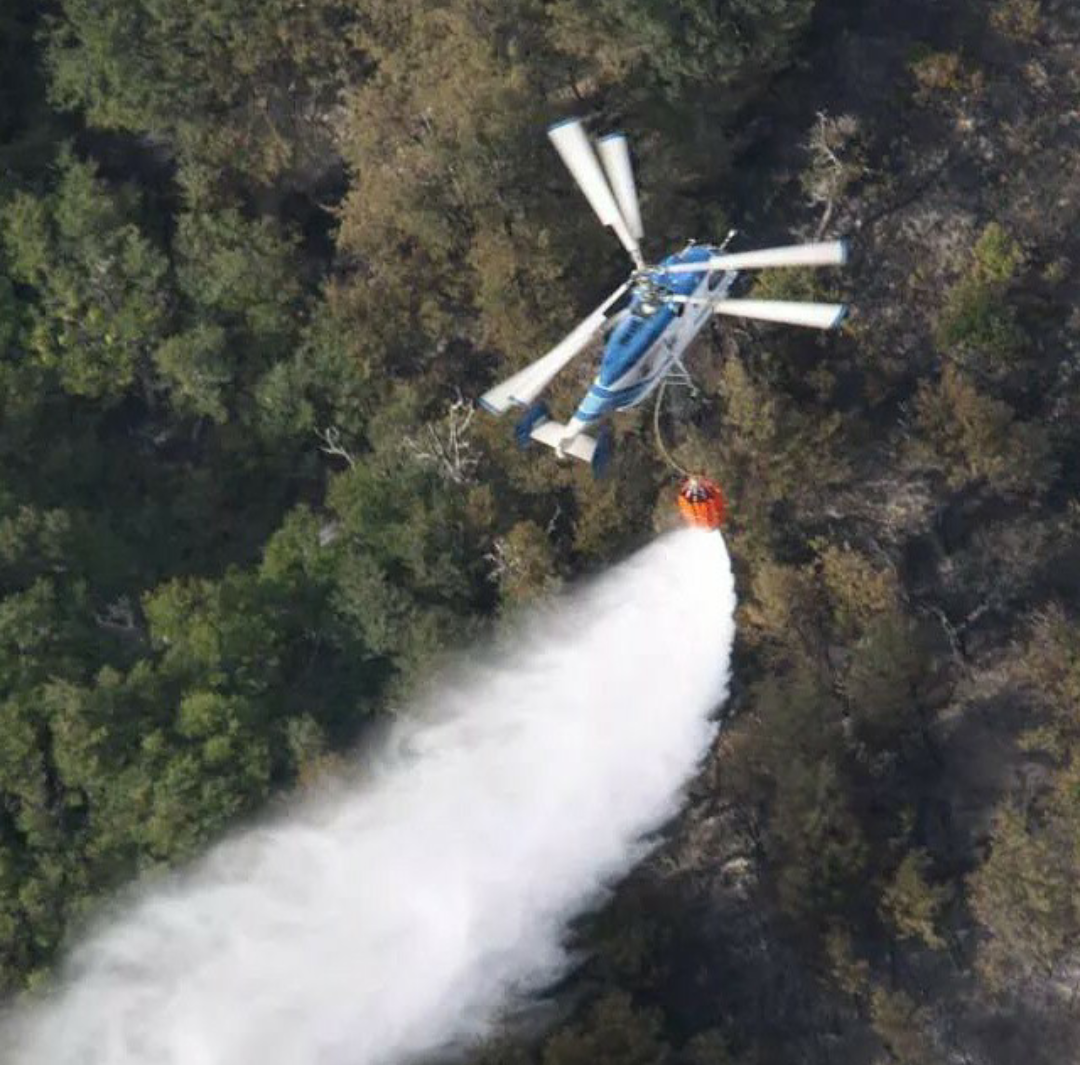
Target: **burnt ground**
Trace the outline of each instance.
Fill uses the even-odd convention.
[[[779,81],[763,118],[743,116],[731,135],[738,145],[741,177],[733,195],[741,225],[758,235],[813,237],[828,211],[827,234],[851,234],[856,252],[846,280],[856,316],[841,356],[850,385],[849,412],[874,426],[850,480],[806,519],[806,534],[826,532],[893,563],[908,607],[937,628],[949,681],[935,699],[929,727],[938,761],[919,788],[923,843],[958,887],[984,854],[994,806],[1008,793],[1037,786],[1044,767],[1016,743],[1030,716],[1001,669],[1031,610],[1080,588],[1080,539],[1074,510],[1080,438],[1074,429],[1080,368],[1080,38],[1080,4],[1046,0],[1031,35],[990,23],[990,4],[965,0],[839,0],[821,5],[808,55]],[[655,994],[676,1026],[684,1015],[688,1032],[706,1024],[732,1034],[731,1043],[770,1048],[767,1060],[846,1063],[912,1059],[876,1038],[865,1006],[837,993],[824,976],[821,958],[773,905],[751,819],[725,789],[728,753],[723,736],[686,812],[660,853],[623,888],[612,914],[650,913],[669,930]],[[1023,418],[1052,429],[1066,456],[1048,491],[1005,495],[981,484],[954,491],[907,455],[911,400],[921,380],[934,380],[942,363],[932,333],[946,291],[963,269],[978,234],[994,220],[1022,245],[1026,264],[1014,299],[1032,348],[1023,367],[995,385]],[[977,981],[973,964],[980,933],[958,892],[950,912],[948,952],[869,941],[857,945],[881,979],[916,1003],[936,1061],[1045,1064],[1080,1060],[1080,1018],[1055,988],[1030,986],[996,999]],[[833,204],[810,201],[806,192],[807,140],[819,115],[853,117],[855,131],[839,154],[853,170]],[[912,70],[920,56],[954,57],[921,83]],[[756,710],[737,688],[730,711],[736,718]]]

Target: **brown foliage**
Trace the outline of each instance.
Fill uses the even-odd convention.
[[[985,479],[998,489],[1007,492],[1034,493],[1044,488],[1053,475],[1055,467],[1046,430],[1041,425],[1019,421],[1007,403],[985,395],[961,369],[946,364],[939,381],[920,383],[916,403],[918,433],[910,447],[916,459],[942,470],[951,485],[958,487],[972,480]]]

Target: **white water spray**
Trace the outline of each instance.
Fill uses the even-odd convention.
[[[482,662],[467,663],[401,727],[373,778],[220,845],[200,865],[140,898],[121,920],[96,932],[71,958],[56,996],[0,1028],[0,1060],[19,1065],[385,1065],[482,1033],[502,1008],[558,975],[566,960],[562,944],[567,923],[643,853],[642,835],[670,817],[714,730],[709,717],[725,695],[735,598],[728,558],[720,535],[690,530],[665,537],[534,619],[504,646],[484,651]]]

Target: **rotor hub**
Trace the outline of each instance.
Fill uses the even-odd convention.
[[[657,312],[670,298],[673,294],[669,287],[657,281],[653,272],[657,268],[650,268],[646,270],[635,271],[631,280],[634,294],[638,300],[637,312],[644,317],[649,317]]]

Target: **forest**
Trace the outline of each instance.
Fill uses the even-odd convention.
[[[620,417],[610,478],[519,452],[506,425],[472,411],[473,397],[550,345],[624,276],[623,254],[572,186],[542,133],[568,115],[630,133],[650,251],[739,229],[750,247],[850,235],[855,253],[846,271],[762,273],[755,296],[847,299],[855,312],[838,335],[721,321],[698,341],[688,363],[700,391],[679,396],[666,417],[676,455],[724,483],[740,602],[734,690],[720,738],[663,844],[574,935],[583,953],[554,1026],[479,1047],[468,1065],[849,1065],[1076,1061],[1080,1037],[1080,502],[1080,10],[1065,0],[188,0],[8,0],[0,9],[0,997],[47,989],[57,960],[118,887],[187,862],[232,827],[330,773],[447,653],[568,582],[623,556],[674,521],[672,474],[655,450],[651,408]],[[567,407],[589,373],[585,365],[560,382],[553,403]]]

